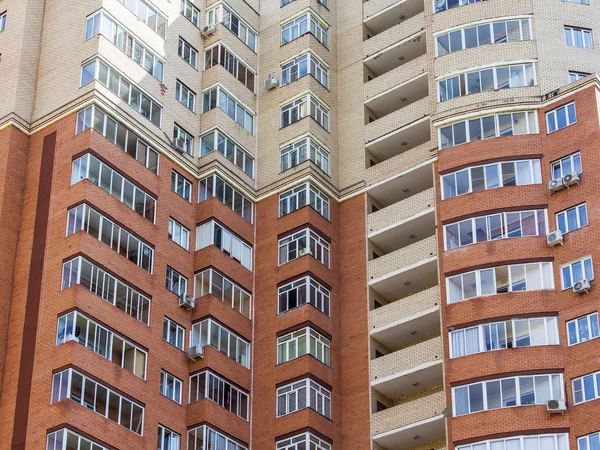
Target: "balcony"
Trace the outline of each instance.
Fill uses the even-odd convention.
[[[419,101],[428,97],[429,94],[427,73],[423,73],[380,94],[370,99],[365,102],[365,124],[367,124],[373,119],[378,122],[383,118],[397,111],[402,110]]]
[[[405,83],[414,78],[427,72],[427,55],[422,55],[413,60],[390,71],[381,76],[366,82],[364,86],[365,100],[373,98],[392,89],[397,86]]]
[[[374,186],[385,185],[387,179],[398,177],[398,174],[409,173],[416,167],[428,166],[430,174],[433,174],[432,170],[431,161],[433,155],[432,142],[427,142],[416,147],[398,154],[380,163],[368,168],[366,172],[366,181],[368,186]]]
[[[418,112],[415,112],[413,107],[413,118],[405,116],[411,111],[404,112],[404,118],[406,122],[393,123],[388,123],[388,127],[393,126],[396,128],[384,135],[385,132],[379,128],[377,121],[370,124],[365,127],[371,135],[365,137],[366,147],[367,151],[377,160],[376,163],[380,163],[419,146],[426,144],[430,146],[430,129],[431,125],[429,115],[418,117]],[[425,105],[428,99],[425,99],[410,106],[419,105],[422,109],[422,114],[429,110],[429,104]],[[394,119],[398,120],[397,115],[394,115]],[[398,115],[402,116],[402,110]],[[390,122],[386,117],[385,121]]]
[[[429,98],[425,97],[405,107],[395,111],[365,126],[365,141],[369,143],[393,132],[396,130],[401,129],[420,122],[429,116]]]
[[[424,10],[424,3],[419,0],[372,0],[364,3],[363,12],[364,23],[368,31],[371,36],[377,35],[423,12]]]

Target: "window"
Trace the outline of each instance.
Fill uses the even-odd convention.
[[[251,178],[254,178],[254,159],[248,152],[219,130],[215,130],[201,137],[201,157],[211,152],[216,150]]]
[[[125,54],[159,81],[163,83],[164,67],[164,62],[161,60],[132,34],[127,31],[116,21],[105,13],[101,11],[87,18],[86,25],[86,32],[85,37],[86,41],[99,34],[103,35]]]
[[[589,4],[589,1],[587,0],[562,0],[564,1],[572,3],[585,4],[585,5]]]
[[[536,111],[523,111],[513,113],[496,114],[458,122],[438,129],[440,148],[442,149],[480,140],[507,136],[531,134],[538,134]]]
[[[155,224],[155,214],[156,200],[123,176],[91,154],[87,154],[73,161],[72,168],[71,186],[86,178],[146,219]]]
[[[220,22],[224,25],[253,51],[256,52],[257,37],[257,33],[244,21],[235,13],[227,7],[222,4],[206,11],[206,26],[213,26]]]
[[[208,371],[203,372],[190,376],[189,404],[205,399],[208,399],[245,420],[248,420],[248,414],[249,398],[248,393],[222,378]]]
[[[46,450],[109,450],[108,448],[95,442],[81,436],[68,429],[64,428],[49,434],[48,433],[47,439]]]
[[[164,316],[163,329],[163,340],[177,348],[183,351],[184,347],[185,329],[170,319]]]
[[[287,237],[280,239],[278,244],[279,250],[279,266],[306,255],[310,255],[329,268],[329,263],[330,251],[329,242],[327,241],[309,228],[306,228]]]
[[[142,140],[134,133],[122,124],[117,121],[96,106],[94,105],[82,110],[77,113],[76,135],[88,129],[92,128],[110,141],[130,156],[135,159],[155,174],[158,174],[159,158],[159,153]]]
[[[146,377],[146,367],[147,353],[142,349],[83,315],[79,311],[75,311],[58,318],[56,346],[72,341],[76,342],[143,379]]]
[[[224,327],[210,318],[193,324],[191,335],[191,346],[199,345],[202,347],[209,345],[245,367],[249,369],[250,359],[250,343]]]
[[[174,140],[179,140],[182,142],[184,151],[189,155],[193,156],[194,143],[194,139],[192,135],[176,124],[174,124],[173,137]]]
[[[573,231],[588,225],[586,204],[583,204],[556,214],[557,228],[564,234]]]
[[[581,260],[573,262],[565,266],[561,267],[561,276],[562,288],[563,290],[571,288],[576,282],[584,280],[584,279],[590,281],[594,279],[592,260],[591,258],[586,258]]]
[[[206,425],[203,425],[188,431],[188,443],[187,450],[227,449],[228,450],[249,450],[246,446],[240,444],[228,437],[213,429]]]
[[[579,344],[595,338],[599,337],[600,333],[598,317],[598,313],[594,313],[566,322],[568,341],[569,346]]]
[[[188,0],[181,0],[181,14],[189,20],[194,26],[199,27],[199,23],[200,11]]]
[[[277,417],[281,417],[306,408],[312,409],[327,418],[331,419],[331,392],[316,382],[310,379],[306,379],[281,387],[277,389]]]
[[[600,433],[595,433],[585,436],[581,437],[577,439],[578,450],[594,450],[600,447]]]
[[[172,171],[171,184],[171,190],[181,197],[191,203],[192,184],[186,179],[176,171]]]
[[[510,161],[490,164],[482,166],[476,166],[464,169],[441,176],[442,194],[443,200],[470,193],[503,187],[536,184],[542,184],[540,160],[534,160]]]
[[[551,399],[555,400],[564,399],[563,389],[562,374],[518,376],[475,383],[468,385],[452,388],[454,417],[489,410],[519,406],[534,405],[544,405]]]
[[[7,13],[6,12],[2,14],[0,14],[0,32],[4,31],[6,26]]]
[[[165,39],[166,31],[167,19],[147,3],[143,0],[117,0],[124,5],[141,20],[145,23],[162,38]]]
[[[314,119],[317,123],[327,131],[329,131],[329,109],[324,103],[315,96],[311,94],[310,93],[281,107],[281,128],[286,127],[304,118],[308,115]]]
[[[182,390],[182,381],[171,374],[161,369],[160,390],[160,394],[170,399],[177,403],[181,404]]]
[[[175,270],[168,266],[167,265],[166,276],[166,288],[172,292],[179,296],[187,293],[187,278],[185,277]]]
[[[570,46],[586,48],[593,48],[592,35],[591,30],[587,29],[572,27],[564,26],[565,33],[565,37],[567,46]]]
[[[278,357],[278,365],[306,355],[311,355],[324,364],[330,367],[330,340],[320,334],[309,327],[306,327],[299,330],[280,337],[277,339]]]
[[[306,449],[315,450],[331,450],[331,444],[317,437],[311,433],[307,432],[296,436],[279,441],[276,444],[276,450],[302,450]]]
[[[566,157],[562,159],[551,163],[552,176],[554,179],[562,177],[573,172],[580,174],[582,173],[582,166],[580,153],[576,153]]]
[[[66,236],[72,235],[80,231],[83,231],[107,245],[132,262],[148,272],[152,274],[154,249],[137,237],[124,229],[116,223],[110,220],[86,204],[82,204],[68,211],[67,216],[67,225]]]
[[[205,50],[205,71],[217,65],[221,65],[235,77],[239,81],[252,92],[255,92],[255,81],[256,73],[251,69],[249,65],[245,63],[227,47],[222,43],[219,42],[209,49]]]
[[[457,7],[478,2],[484,0],[434,0],[434,13],[438,13],[444,11]]]
[[[250,318],[251,302],[251,295],[246,290],[218,272],[211,268],[195,275],[195,298],[197,299],[203,296],[211,294],[248,318]]]
[[[600,372],[596,372],[572,380],[573,396],[574,404],[579,404],[596,399],[600,397]]]
[[[573,83],[574,82],[582,79],[591,74],[588,73],[572,71],[569,71],[569,83]],[[566,1],[570,1],[568,0],[563,0]]]
[[[162,111],[162,107],[158,102],[154,100],[113,68],[99,60],[95,60],[82,67],[81,86],[82,86],[94,80],[97,80],[128,104],[139,113],[158,127],[161,128]]]
[[[325,48],[328,48],[328,25],[313,13],[307,13],[289,22],[282,24],[281,35],[281,45],[284,45],[308,33],[312,34]]]
[[[178,45],[178,55],[191,66],[195,69],[197,69],[197,60],[198,52],[193,47],[180,37]]]
[[[159,425],[158,427],[157,450],[179,450],[180,446],[180,435],[169,429]]]
[[[502,89],[531,86],[536,85],[536,77],[535,64],[531,63],[505,66],[490,67],[480,70],[467,72],[448,78],[438,81],[438,101],[443,102],[460,96]]]
[[[254,135],[254,113],[252,112],[221,87],[217,86],[203,93],[203,113],[205,113],[217,107],[218,107],[224,112],[233,120],[245,129],[249,134]]]
[[[326,88],[328,88],[328,82],[329,74],[328,65],[320,58],[310,51],[281,65],[281,86],[291,83],[309,74],[313,76],[318,82]]]
[[[559,345],[558,325],[556,317],[541,317],[526,319],[516,319],[479,325],[450,332],[450,357],[455,358],[483,352],[515,348],[535,346]]]
[[[329,197],[327,196],[317,189],[310,183],[306,183],[301,185],[280,194],[279,199],[279,216],[282,217],[308,205],[329,221]]]
[[[330,308],[330,291],[315,280],[309,275],[282,286],[278,288],[278,313],[281,314],[298,307],[308,304],[312,305],[327,316],[329,316]]]
[[[149,325],[150,303],[150,299],[132,287],[126,284],[107,272],[91,263],[82,257],[77,257],[64,263],[63,268],[61,290],[67,289],[75,285],[79,285],[93,293],[144,324]]]
[[[174,219],[169,218],[169,228],[168,233],[169,239],[182,247],[187,250],[189,249],[189,230]]]
[[[568,450],[569,447],[567,434],[544,434],[542,435],[533,435],[519,436],[483,441],[472,444],[457,446],[455,450],[536,450],[540,449],[547,450]],[[580,448],[579,450],[584,450]]]
[[[186,86],[177,79],[176,84],[175,98],[182,104],[191,111],[195,113],[195,102],[196,94],[192,91]]]
[[[51,405],[68,398],[90,410],[99,414],[139,435],[143,435],[144,408],[135,402],[111,390],[100,383],[72,369],[67,369],[53,375],[52,386]]]
[[[283,172],[300,164],[305,161],[310,160],[325,173],[329,175],[329,152],[324,147],[320,145],[311,137],[306,137],[281,149],[281,161],[280,172]]]
[[[500,294],[509,292],[530,291],[535,290],[554,289],[552,270],[552,263],[548,262],[510,265],[478,270],[453,276],[447,278],[448,303],[454,303],[481,296]]]
[[[531,40],[533,37],[530,18],[517,18],[513,19],[480,23],[473,26],[465,26],[450,32],[440,34],[436,36],[436,56],[441,56],[458,51],[490,44]]]
[[[575,123],[576,123],[576,117],[575,104],[574,102],[556,109],[550,112],[546,113],[547,129],[548,134],[564,128]]]
[[[253,203],[245,196],[227,182],[217,175],[210,175],[199,182],[199,203],[214,197],[223,203],[247,221],[252,223],[252,211]]]
[[[252,247],[243,241],[239,237],[229,230],[215,221],[212,220],[203,224],[197,226],[196,231],[196,251],[200,250],[211,245],[213,245],[239,262],[248,270],[252,270]]]

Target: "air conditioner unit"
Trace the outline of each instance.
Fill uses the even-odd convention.
[[[561,177],[562,178],[557,178],[550,181],[548,185],[549,190],[553,192],[555,192],[564,189],[563,178]]]
[[[185,143],[183,139],[181,139],[177,138],[179,139],[174,139],[172,143],[172,148],[177,151],[181,153],[184,153],[185,149]]]
[[[563,235],[561,231],[559,230],[555,230],[557,231],[552,232],[547,235],[547,242],[549,246],[553,247],[559,244],[563,246]]]
[[[199,345],[195,345],[197,346],[191,346],[189,349],[189,355],[190,359],[195,360],[200,359],[198,358],[203,358],[203,347]]]
[[[577,294],[585,293],[589,293],[590,289],[591,289],[589,281],[585,279],[583,279],[583,280],[575,282],[573,285],[573,292]]]
[[[548,400],[547,403],[547,411],[552,414],[554,414],[558,413],[562,414],[568,409],[564,400]]]
[[[576,172],[571,172],[573,173],[566,174],[563,178],[563,184],[568,187],[575,184],[579,184],[580,180],[580,175]]]
[[[271,90],[277,87],[278,85],[278,81],[277,77],[273,76],[271,76],[264,81],[264,86],[267,90]]]
[[[205,26],[202,32],[202,34],[204,37],[208,37],[213,34],[214,34],[216,30],[216,26],[213,24],[211,25]]]
[[[180,295],[179,300],[179,306],[185,308],[187,312],[188,311],[194,308],[195,304],[195,301],[193,297],[184,293]]]

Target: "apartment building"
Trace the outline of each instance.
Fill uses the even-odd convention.
[[[600,144],[600,10],[594,1],[349,0],[0,0],[0,293],[0,449],[27,450],[171,450],[599,450],[600,329],[594,277],[600,233],[594,151]]]

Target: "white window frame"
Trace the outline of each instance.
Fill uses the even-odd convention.
[[[176,295],[179,296],[187,294],[187,278],[177,271],[170,266],[167,266],[166,271],[166,289],[172,292]],[[177,288],[177,291],[172,289]]]
[[[281,87],[294,82],[307,75],[311,75],[316,80],[324,87],[328,90],[329,84],[329,65],[314,53],[309,50],[300,55],[281,63]]]
[[[200,13],[199,9],[194,6],[189,0],[181,0],[181,6],[180,13],[191,23],[198,28],[199,28]]]
[[[596,371],[598,372],[589,373],[579,377],[572,379],[572,388],[573,404],[577,405],[589,402],[600,398],[600,371]],[[590,387],[594,391],[590,393],[593,397],[586,400],[586,387]],[[591,386],[586,384],[585,380],[591,378],[592,383]],[[581,400],[578,401],[578,396],[581,395]]]
[[[600,337],[600,329],[598,312],[593,312],[593,313],[570,320],[566,322],[566,335],[567,333],[568,346],[574,346]],[[583,332],[581,327],[582,323],[586,323],[587,336],[582,336]],[[571,330],[575,332],[575,340],[572,339]]]
[[[212,174],[198,181],[198,203],[200,203],[214,197],[250,223],[252,224],[254,204],[251,200],[238,189],[219,175]],[[225,203],[227,191],[231,191],[231,204]]]
[[[209,221],[196,226],[196,252],[209,246],[215,246],[226,254],[237,261],[248,270],[252,271],[252,255],[253,251],[252,247],[236,234],[224,226],[214,220]],[[217,243],[217,237],[221,240]]]
[[[324,129],[329,132],[329,107],[315,95],[311,93],[307,93],[286,102],[281,105],[280,116],[280,128],[282,129],[292,125],[306,117],[311,117]]]
[[[589,224],[589,220],[588,216],[586,203],[583,203],[567,209],[556,213],[556,223],[557,229],[561,230],[563,234],[569,233],[577,230],[581,228],[585,227]],[[568,213],[574,211],[575,211],[576,224],[574,228],[571,229],[569,226]],[[561,224],[561,217],[564,225],[561,229],[560,222]],[[585,221],[583,220],[585,217]]]
[[[163,322],[163,341],[164,341],[178,349],[184,351],[185,341],[185,328],[169,318],[165,316]],[[174,340],[173,342],[172,337],[174,331]]]
[[[192,112],[195,113],[196,95],[194,91],[193,91],[180,81],[176,80],[175,98],[183,105]]]
[[[158,427],[158,443],[157,450],[180,450],[180,435],[170,429],[159,424]]]
[[[6,27],[7,15],[7,13],[5,12],[1,14],[0,15],[0,32],[4,31]]]
[[[577,450],[586,450],[591,449],[593,445],[597,446],[600,445],[600,432],[595,432],[597,433],[592,433],[585,436],[579,437],[577,439]]]
[[[580,152],[576,152],[560,159],[555,161],[551,162],[551,172],[552,178],[562,177],[572,172],[576,172],[581,175],[583,171],[582,168],[583,167]],[[572,169],[571,172],[564,167],[567,161]],[[560,174],[557,177],[555,173],[557,169],[560,170]]]
[[[327,175],[330,175],[329,150],[324,146],[318,143],[311,135],[283,146],[280,150],[280,173],[293,168],[301,164],[306,161],[310,161],[314,164]]]
[[[216,108],[220,109],[230,118],[250,134],[254,136],[255,113],[247,107],[239,100],[225,89],[219,85],[203,91],[203,98],[202,113],[204,114]]]
[[[210,268],[195,274],[195,285],[194,298],[198,299],[203,296],[208,295],[212,295],[242,314],[247,318],[251,318],[252,299],[252,295],[246,290],[213,268]],[[205,292],[205,285],[209,288]]]
[[[217,448],[218,445],[226,446],[227,450],[248,450],[247,447],[211,428],[207,425],[202,425],[188,431],[188,442],[194,442],[193,448],[188,446],[187,450],[205,450],[208,448]],[[196,445],[199,440],[203,443],[203,447],[196,446]]]
[[[592,30],[587,28],[576,27],[570,26],[564,26],[565,40],[567,46],[592,49],[594,48]],[[575,38],[577,33],[581,33],[581,41],[583,45],[576,45],[576,40]]]
[[[569,83],[572,83],[585,78],[591,74],[589,73],[574,71],[569,71]],[[565,1],[571,1],[569,0],[562,0]]]
[[[166,30],[168,21],[166,17],[144,0],[117,0],[122,4],[130,11],[134,14],[163,39],[166,39]],[[144,7],[140,9],[140,5],[144,5]],[[130,9],[131,5],[134,9]]]
[[[331,419],[331,391],[312,379],[306,378],[278,388],[277,391],[277,400],[276,404],[277,414],[277,418],[282,417],[307,408],[315,411],[326,418]],[[279,407],[284,406],[284,411]]]
[[[329,25],[316,14],[310,10],[298,16],[290,19],[281,24],[281,44],[282,46],[295,40],[308,33],[312,34],[325,48],[328,48],[328,35]]]
[[[47,434],[47,442],[45,450],[67,450],[66,446],[68,441],[76,440],[75,446],[75,450],[91,449],[92,450],[109,450],[108,448],[94,441],[84,437],[67,428],[64,428]],[[71,450],[73,447],[69,447]]]
[[[258,32],[239,16],[231,7],[227,6],[222,2],[219,2],[215,5],[207,8],[205,16],[207,26],[215,26],[219,23],[223,24],[228,29],[249,48],[255,53],[257,52]]]
[[[169,399],[179,404],[183,403],[182,402],[182,397],[183,381],[170,373],[166,371],[161,369],[160,382],[160,395]]]
[[[189,376],[189,388],[188,403],[191,404],[204,399],[208,399],[216,404],[246,421],[249,421],[249,415],[250,399],[249,392],[239,387],[225,378],[216,374],[209,370],[204,370]],[[192,397],[195,390],[196,398]],[[235,397],[235,403],[231,400]],[[228,395],[231,398],[227,399]]]
[[[256,84],[257,74],[255,70],[225,44],[219,41],[211,46],[206,48],[204,52],[204,72],[217,65],[222,65],[226,70],[248,89],[255,94],[256,90]],[[244,82],[239,78],[244,77]],[[252,77],[248,76],[252,73]]]
[[[546,113],[546,117],[547,135],[568,127],[577,123],[577,115],[576,111],[575,102],[571,102]],[[565,125],[560,128],[558,120],[558,115],[564,113],[565,117]],[[574,116],[574,121],[570,116],[571,110]]]
[[[192,183],[176,171],[172,169],[171,180],[171,190],[185,200],[191,203],[192,191]]]
[[[283,192],[279,196],[279,218],[290,214],[306,206],[310,206],[322,216],[329,221],[330,202],[329,197],[314,186],[308,182]]]
[[[298,450],[311,448],[311,450],[331,450],[331,444],[309,432],[307,432],[288,438],[281,440],[276,443],[276,450]]]
[[[189,155],[193,156],[194,146],[194,137],[176,123],[174,123],[173,139],[181,139],[184,143],[184,151]]]
[[[330,368],[330,349],[331,341],[327,338],[311,328],[312,327],[308,326],[282,336],[278,337],[277,342],[277,353],[278,355],[277,364],[283,364],[306,355],[310,355]],[[316,354],[312,353],[314,347]]]
[[[190,230],[174,219],[170,217],[169,220],[169,226],[168,235],[169,239],[186,250],[189,250],[189,238]]]
[[[459,0],[456,5],[451,7],[450,8],[448,4],[449,0],[433,0],[433,12],[434,14],[438,13],[459,7],[478,2],[482,1],[484,0]],[[443,8],[442,6],[443,3]]]
[[[240,145],[220,129],[217,128],[201,136],[200,153],[201,157],[206,155],[215,150],[222,155],[238,168],[251,178],[254,179],[254,175],[255,161],[252,155]]]
[[[478,442],[471,444],[457,446],[455,450],[495,450],[508,448],[505,446],[509,444],[511,449],[522,450],[531,450],[530,441],[537,441],[534,448],[540,448],[544,450],[568,450],[569,446],[569,436],[565,433],[560,434],[549,434],[533,435],[515,436]],[[550,448],[548,445],[548,440],[553,440],[554,442]],[[517,447],[513,447],[516,443]]]
[[[330,268],[330,243],[309,227],[279,239],[278,242],[278,266],[283,265],[308,254],[314,258],[326,267]],[[302,243],[306,243],[306,247],[300,247]]]
[[[193,324],[190,336],[190,346],[194,346],[198,345],[202,347],[208,345],[219,351],[246,368],[250,368],[251,349],[251,345],[248,341],[224,326],[209,318]],[[221,349],[221,344],[225,338],[227,342],[223,344],[225,348]],[[234,352],[231,354],[232,346],[234,347]],[[214,341],[216,336],[216,343]]]
[[[278,287],[278,314],[283,314],[289,311],[303,306],[307,304],[311,305],[329,317],[330,315],[330,290],[317,281],[312,276],[308,275]],[[296,305],[290,308],[290,296],[292,292],[296,299]]]
[[[577,281],[582,281],[578,279],[576,280],[573,275],[573,266],[577,264],[581,264],[582,270],[583,279],[586,279],[591,282],[594,278],[593,262],[591,256],[588,256],[565,264],[560,267],[561,281],[561,286],[562,290],[570,289]],[[571,284],[567,285],[565,282],[564,272],[566,268],[568,271]],[[585,265],[589,260],[590,271],[591,269],[591,277],[586,277],[586,272]]]
[[[178,55],[192,67],[197,70],[198,68],[198,51],[185,40],[180,36],[178,43]],[[185,56],[187,52],[187,57]]]

